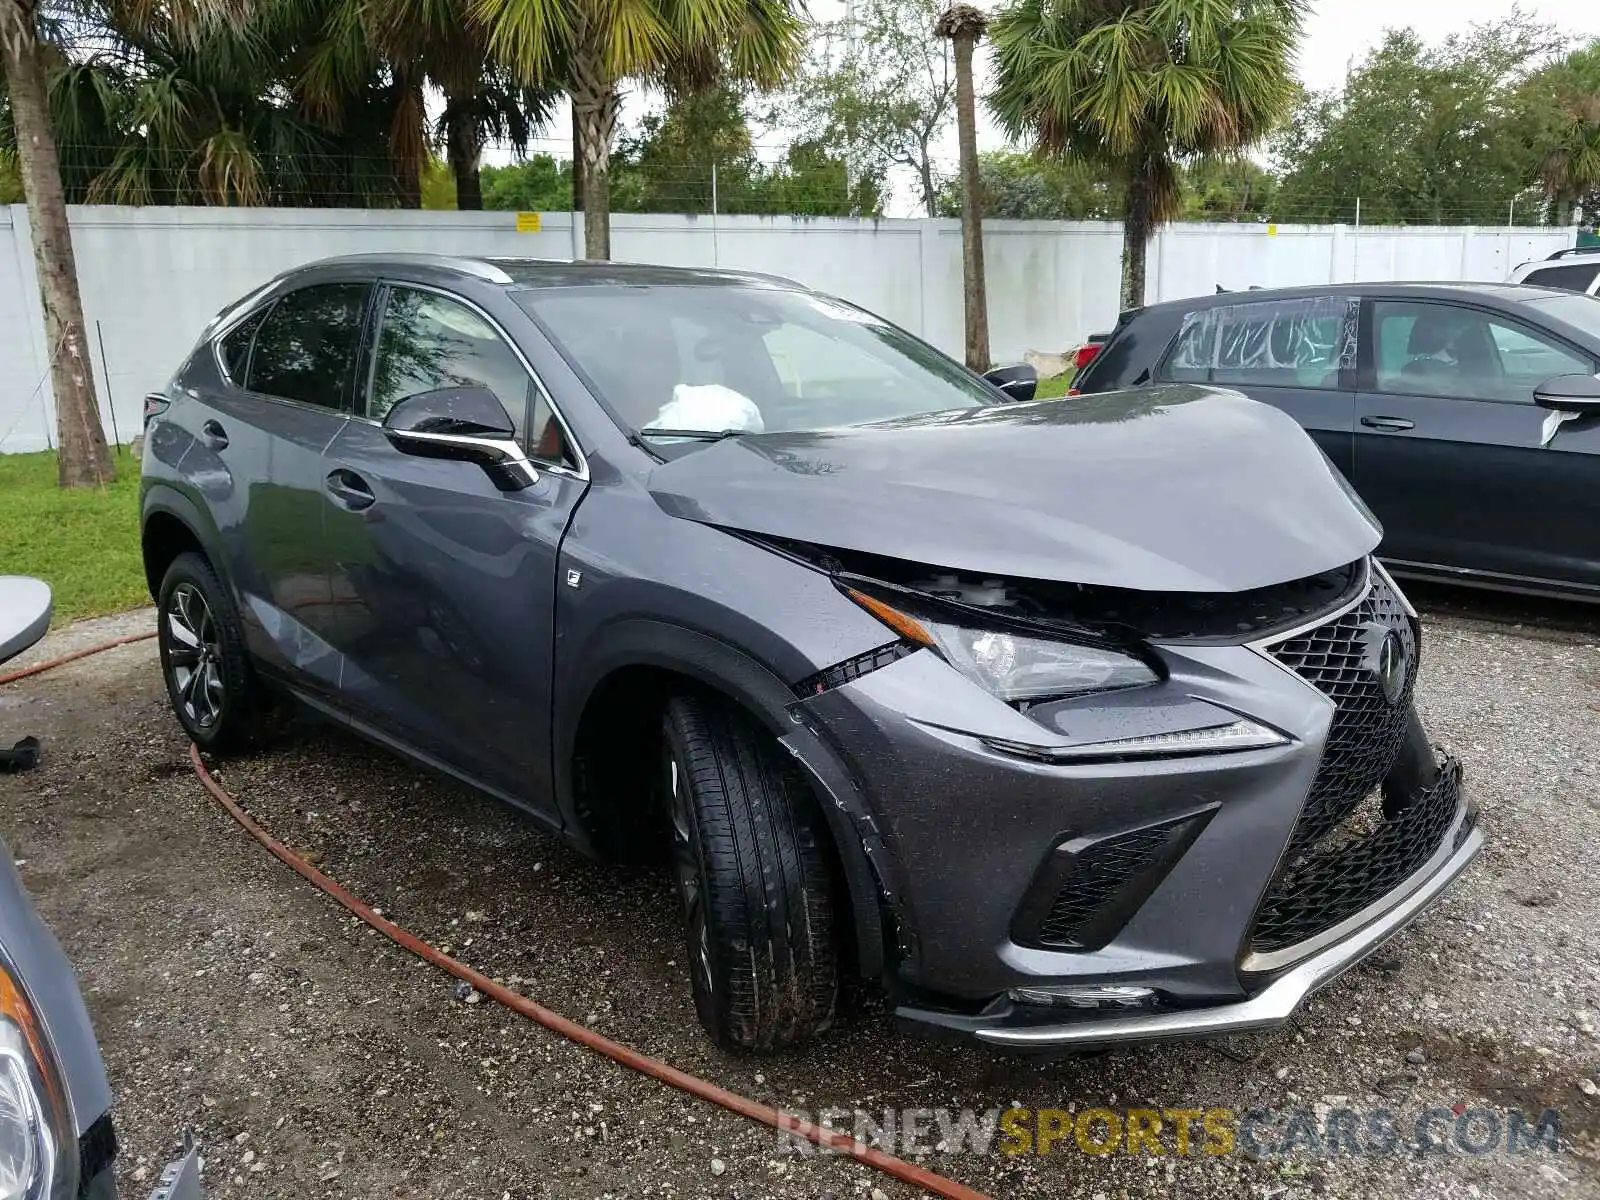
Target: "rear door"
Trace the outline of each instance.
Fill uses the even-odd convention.
[[[1595,372],[1595,359],[1558,338],[1508,314],[1435,300],[1372,300],[1363,320],[1362,390],[1358,393],[1354,484],[1385,527],[1381,555],[1398,562],[1482,573],[1510,584],[1518,578],[1595,583],[1600,561],[1590,519],[1600,441],[1592,420],[1565,424],[1533,402],[1534,387],[1554,375]]]
[[[588,482],[578,451],[525,360],[488,314],[457,295],[397,281],[384,287],[358,413],[329,448],[321,467],[333,596],[330,638],[344,655],[342,698],[356,718],[465,775],[536,809],[554,813],[550,800],[550,713],[557,555],[561,539]],[[539,472],[538,482],[522,491],[501,492],[480,465],[405,455],[389,442],[379,422],[393,405],[408,396],[446,386],[483,385],[498,395]]]
[[[349,418],[355,369],[370,284],[352,281],[319,283],[289,291],[224,332],[217,342],[217,358],[228,382],[209,398],[210,411],[198,432],[200,441],[185,462],[217,518],[252,655],[299,685],[327,693],[337,686],[339,666],[322,633],[331,594],[324,547],[321,455]]]
[[[1199,310],[1188,315],[1152,375],[1159,381],[1207,383],[1230,387],[1285,411],[1302,425],[1347,478],[1351,474],[1358,299],[1346,295],[1243,302]]]

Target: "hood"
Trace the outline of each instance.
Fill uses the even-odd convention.
[[[927,414],[902,420],[816,432],[745,435],[708,445],[653,469],[648,486],[660,507],[671,515],[740,531],[991,576],[1163,591],[1233,592],[1280,583],[1339,567],[1373,550],[1382,532],[1317,446],[1290,416],[1236,393],[1188,385]]]

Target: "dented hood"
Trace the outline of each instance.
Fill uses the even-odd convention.
[[[671,515],[755,534],[886,556],[967,573],[1165,591],[1239,591],[1307,576],[1353,561],[1376,547],[1381,531],[1313,442],[1290,416],[1236,393],[1186,385],[939,413],[819,432],[747,435],[708,445],[653,469],[648,485],[658,504]]]

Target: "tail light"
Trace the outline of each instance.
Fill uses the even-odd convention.
[[[1103,343],[1091,342],[1077,347],[1073,357],[1073,363],[1076,371],[1081,371],[1091,363],[1103,347]]]
[[[171,402],[168,397],[160,393],[150,393],[145,396],[143,402],[143,423],[146,428],[155,417],[159,416],[169,408]]]

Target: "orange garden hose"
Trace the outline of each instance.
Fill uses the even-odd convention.
[[[879,1150],[848,1135],[786,1114],[774,1107],[740,1095],[598,1033],[515,992],[443,952],[378,913],[336,881],[307,862],[255,821],[208,771],[197,746],[191,745],[189,755],[194,772],[210,796],[270,853],[352,913],[404,949],[457,978],[511,1010],[634,1071],[741,1116],[846,1155],[889,1176],[947,1200],[991,1200],[984,1193]],[[154,632],[123,637],[0,676],[0,685],[41,674],[58,666],[123,645],[153,638]]]

